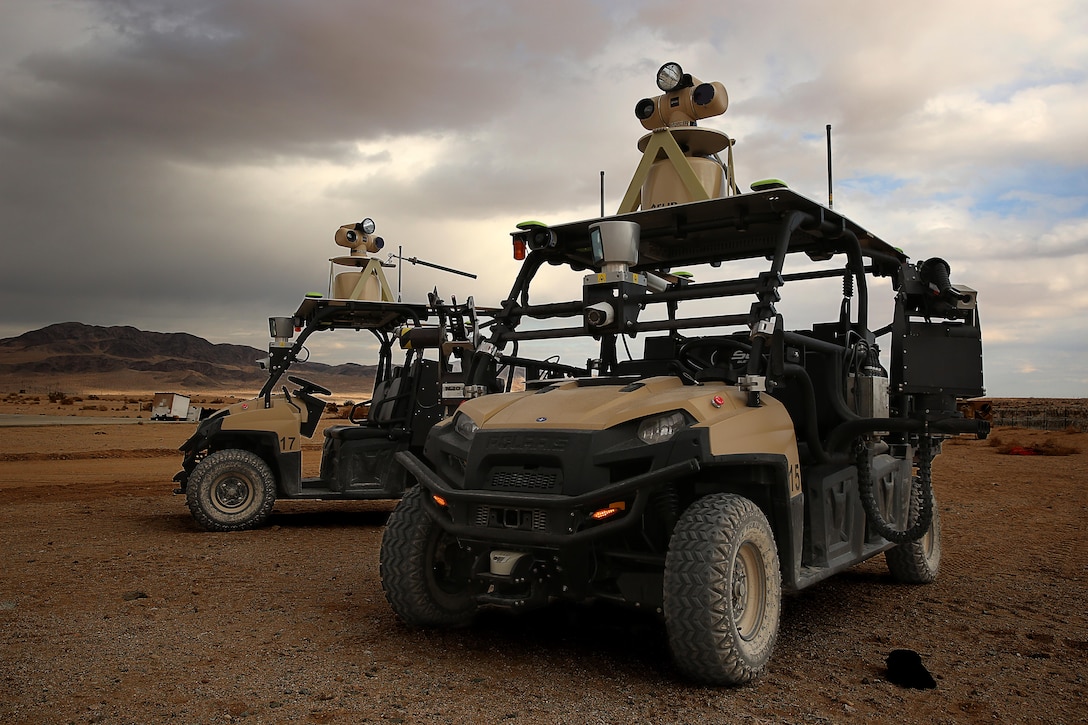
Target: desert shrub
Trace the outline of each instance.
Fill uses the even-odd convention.
[[[999,454],[1012,455],[1068,456],[1082,452],[1078,447],[1059,444],[1051,439],[1046,439],[1043,443],[1021,444],[1013,442],[1000,444],[997,451]]]

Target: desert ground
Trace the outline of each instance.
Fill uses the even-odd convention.
[[[80,401],[27,401],[11,396],[0,401],[0,413],[24,413],[17,426],[0,427],[0,723],[358,723],[726,723],[952,723],[1088,723],[1088,433],[997,428],[990,441],[948,440],[934,467],[944,540],[941,576],[934,585],[908,586],[892,584],[882,557],[786,599],[774,658],[765,677],[747,687],[693,687],[670,664],[663,626],[654,615],[602,606],[560,606],[520,616],[485,612],[472,629],[444,632],[414,631],[400,624],[385,601],[378,577],[378,553],[384,522],[395,504],[277,503],[270,525],[247,533],[213,534],[198,529],[171,480],[181,461],[177,448],[196,424],[148,421],[139,401],[116,395]],[[896,648],[914,649],[937,681],[936,689],[905,689],[886,680],[885,657]],[[319,436],[306,449],[308,474],[317,473]],[[1042,452],[1059,455],[1007,455],[1008,450]]]

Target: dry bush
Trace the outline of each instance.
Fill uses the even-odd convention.
[[[1078,454],[1082,451],[1078,447],[1059,444],[1049,438],[1041,443],[1034,443],[1004,442],[997,438],[991,438],[990,445],[997,448],[997,453],[1007,455],[1030,455],[1053,456],[1065,456]]]

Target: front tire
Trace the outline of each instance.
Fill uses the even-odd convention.
[[[379,567],[382,586],[387,600],[396,614],[410,626],[425,628],[447,628],[464,626],[470,623],[478,607],[469,594],[464,555],[455,538],[444,532],[424,508],[425,489],[417,485],[408,490],[389,517],[381,542]]]
[[[675,528],[666,557],[664,580],[664,612],[669,644],[677,666],[687,677],[714,686],[746,683],[763,674],[776,641],[781,609],[781,574],[773,533],[762,511],[752,501],[733,494],[713,494],[698,500],[683,513]]]
[[[266,462],[253,452],[239,449],[226,449],[210,454],[195,467],[186,487],[188,507],[198,523],[207,530],[225,532],[254,528],[263,524],[272,511],[276,496],[275,478]]]
[[[935,494],[932,499],[932,521],[926,533],[918,540],[898,545],[885,551],[885,559],[891,575],[897,582],[909,584],[926,584],[934,582],[939,572],[941,557],[941,524]],[[912,497],[911,504],[910,519],[911,523],[917,518],[919,508],[917,498]]]

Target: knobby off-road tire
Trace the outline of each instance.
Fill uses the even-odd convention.
[[[275,479],[268,465],[257,454],[239,449],[227,449],[210,454],[196,466],[187,485],[187,504],[196,521],[209,531],[235,531],[253,528],[262,524],[271,513],[276,497]]]
[[[935,494],[932,498],[932,520],[929,528],[921,539],[898,545],[885,551],[885,559],[892,577],[898,582],[910,584],[926,584],[935,581],[939,572],[941,556],[941,524]],[[910,523],[917,519],[918,513],[918,498],[911,498]]]
[[[409,489],[389,517],[381,542],[379,567],[381,582],[387,600],[396,614],[410,626],[428,628],[448,628],[464,626],[470,623],[477,608],[468,591],[464,579],[455,576],[456,556],[459,549],[456,539],[445,533],[424,509],[425,489],[418,485]]]
[[[777,637],[781,607],[781,580],[779,560],[773,534],[764,513],[750,500],[731,494],[713,494],[696,501],[682,515],[675,528],[666,557],[664,580],[664,612],[669,645],[678,668],[687,676],[699,682],[716,685],[743,684],[763,674]]]

